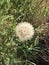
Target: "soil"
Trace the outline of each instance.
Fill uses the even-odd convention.
[[[49,65],[49,35],[44,36],[46,37],[41,37],[39,42],[41,43],[43,47],[42,46],[43,50],[44,51],[40,51],[42,52],[38,54],[38,62],[39,60],[38,65]]]

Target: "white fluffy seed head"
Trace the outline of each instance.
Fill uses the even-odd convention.
[[[16,35],[19,39],[21,41],[25,41],[29,40],[33,37],[34,33],[34,28],[30,23],[26,22],[23,22],[19,23],[16,27]]]

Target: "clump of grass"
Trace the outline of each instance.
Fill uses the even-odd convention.
[[[42,33],[43,25],[41,24],[45,23],[46,17],[48,13],[49,9],[47,5],[48,5],[47,2],[43,1],[45,0],[41,1],[42,0],[38,1],[40,0],[0,0],[0,65],[28,65],[26,64],[31,65],[37,65],[35,64],[36,60],[36,56],[37,58],[36,54],[37,55],[39,51],[39,47],[37,46],[39,42],[39,35],[43,34]],[[35,34],[33,38],[34,39],[32,39],[29,41],[25,42],[21,42],[16,38],[15,33],[15,28],[17,24],[17,23],[21,22],[25,22],[23,21],[29,22],[34,26],[35,30]]]

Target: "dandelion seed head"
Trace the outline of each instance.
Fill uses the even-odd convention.
[[[23,22],[19,23],[16,27],[16,35],[19,39],[21,41],[25,41],[29,40],[33,37],[34,33],[34,28],[30,23],[26,22]]]

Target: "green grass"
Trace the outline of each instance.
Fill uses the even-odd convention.
[[[38,49],[41,48],[36,45],[40,44],[39,41],[39,35],[43,34],[42,33],[42,30],[41,29],[43,28],[42,24],[46,22],[46,19],[49,12],[48,13],[49,9],[47,5],[49,5],[44,1],[46,0],[40,1],[42,0],[0,0],[0,65],[28,65],[26,64],[31,65],[37,65],[35,64],[36,60],[36,57],[38,56],[36,56],[40,50]],[[21,21],[25,22],[24,21],[29,22],[34,26],[35,30],[35,34],[33,38],[29,41],[25,42],[21,42],[16,38],[15,33],[15,29],[16,25],[20,22],[23,22]]]

